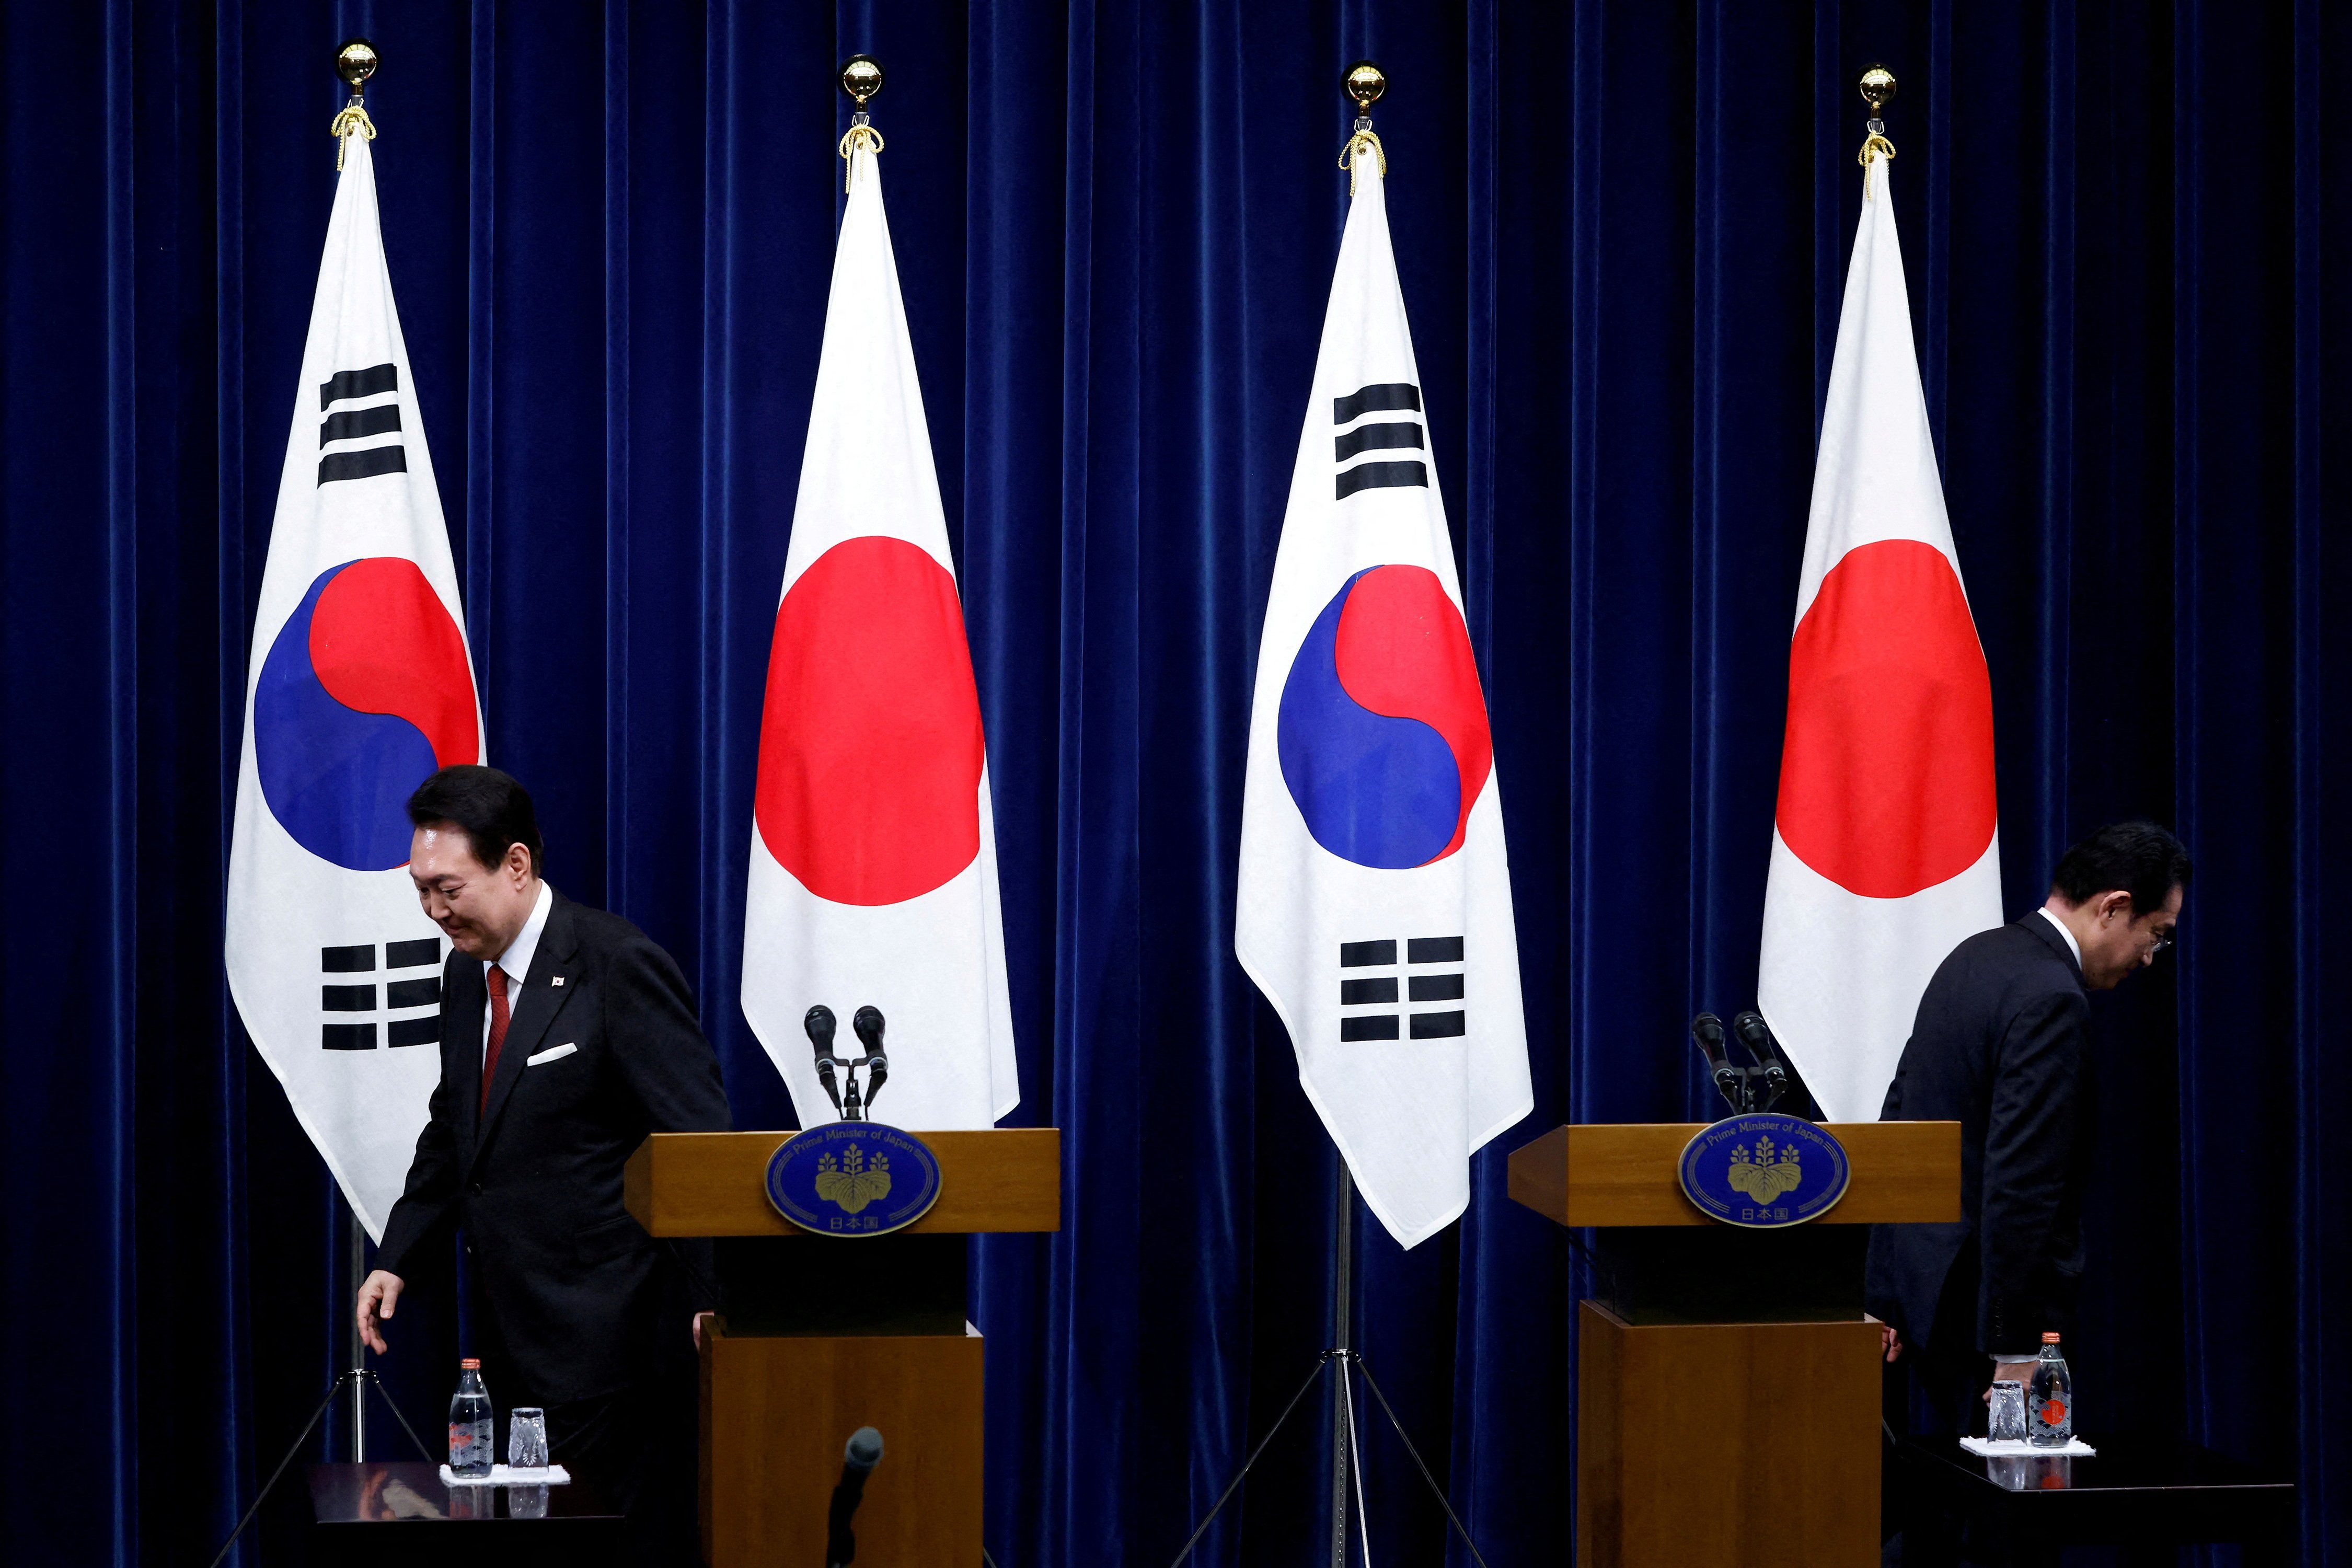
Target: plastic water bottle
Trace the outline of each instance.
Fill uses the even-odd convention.
[[[451,1403],[448,1424],[449,1468],[458,1477],[487,1477],[491,1473],[494,1458],[494,1418],[492,1406],[482,1380],[478,1358],[463,1359],[459,1384]]]
[[[2061,1335],[2054,1331],[2042,1333],[2041,1351],[2028,1387],[2029,1442],[2042,1447],[2063,1447],[2074,1438],[2074,1411],[2070,1373],[2059,1348]]]

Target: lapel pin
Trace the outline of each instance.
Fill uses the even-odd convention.
[[[564,984],[564,976],[558,974],[551,977],[550,984],[551,987],[562,987]]]

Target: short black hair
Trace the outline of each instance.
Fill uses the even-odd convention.
[[[409,797],[405,810],[413,825],[420,826],[446,821],[464,830],[475,858],[487,868],[500,865],[511,845],[520,843],[527,849],[534,876],[542,874],[542,846],[530,795],[517,780],[499,770],[481,765],[465,764],[445,767],[429,776]]]
[[[2053,889],[2077,906],[2110,890],[2122,889],[2130,896],[2136,917],[2161,910],[2175,887],[2186,888],[2191,873],[2191,861],[2182,844],[2165,828],[2148,821],[2129,821],[2105,826],[2064,852],[2053,875]]]

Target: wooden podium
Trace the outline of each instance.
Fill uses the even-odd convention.
[[[764,1182],[768,1160],[793,1132],[653,1134],[632,1156],[624,1177],[627,1209],[653,1237],[716,1238],[720,1321],[704,1338],[700,1365],[700,1525],[704,1555],[711,1568],[799,1567],[823,1560],[834,1489],[842,1478],[845,1444],[860,1426],[883,1434],[884,1457],[868,1479],[854,1519],[858,1568],[925,1568],[981,1561],[982,1340],[967,1318],[967,1235],[1059,1229],[1059,1133],[1052,1128],[919,1133],[940,1163],[940,1196],[924,1217],[893,1235],[855,1238],[817,1236],[790,1224],[768,1202]]]
[[[1577,1559],[1582,1568],[1861,1568],[1879,1563],[1881,1341],[1879,1324],[1862,1310],[1862,1258],[1870,1224],[1956,1221],[1961,1217],[1958,1122],[1828,1124],[1849,1155],[1852,1181],[1838,1205],[1811,1224],[1770,1230],[1742,1229],[1708,1219],[1681,1192],[1678,1157],[1703,1124],[1562,1125],[1510,1155],[1510,1197],[1562,1225],[1597,1229],[1594,1262],[1604,1299],[1580,1302]]]

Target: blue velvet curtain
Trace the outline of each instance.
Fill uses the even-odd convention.
[[[1997,708],[2006,891],[2032,907],[2058,850],[2096,823],[2147,813],[2178,826],[2201,864],[2178,955],[2099,1007],[2103,1142],[2084,1334],[2075,1352],[2088,1425],[2174,1433],[2294,1466],[2307,1560],[2352,1561],[2342,1106],[2352,1085],[2327,1031],[2351,937],[2340,768],[2347,764],[2346,8],[2320,1],[1632,4],[1632,0],[844,0],[840,5],[12,0],[0,7],[0,1553],[13,1561],[202,1563],[328,1378],[343,1311],[338,1202],[228,1006],[219,966],[245,660],[289,397],[332,185],[331,50],[364,32],[383,48],[370,101],[394,276],[464,580],[494,760],[527,780],[568,893],[627,913],[676,952],[694,982],[744,1126],[786,1124],[787,1100],[736,1005],[750,795],[766,647],[790,520],[838,204],[839,59],[877,54],[883,168],[989,730],[1026,1121],[1066,1136],[1066,1226],[980,1249],[976,1315],[990,1338],[988,1542],[1002,1568],[1165,1561],[1327,1342],[1333,1164],[1279,1028],[1230,957],[1239,796],[1252,659],[1345,195],[1341,68],[1363,54],[1390,70],[1391,220],[1506,774],[1537,1110],[1479,1160],[1459,1228],[1409,1254],[1360,1233],[1359,1343],[1495,1565],[1561,1560],[1571,1526],[1570,1306],[1582,1286],[1565,1238],[1504,1196],[1508,1148],[1564,1120],[1681,1120],[1707,1112],[1681,1025],[1749,1004],[1815,422],[1859,195],[1855,80],[1882,59],[1901,78],[1889,127],[1927,389]],[[1211,1562],[1310,1561],[1325,1528],[1321,1408],[1271,1453],[1208,1542]],[[1385,1561],[1467,1563],[1384,1431],[1365,1477]],[[423,1302],[402,1313],[394,1394],[429,1426],[446,1396],[455,1324]],[[1743,1460],[1737,1434],[1694,1433],[1694,1479]],[[244,1562],[296,1560],[286,1520]]]

